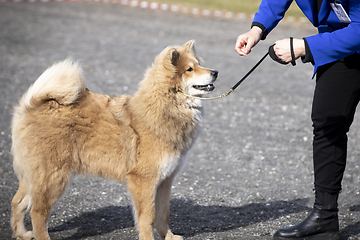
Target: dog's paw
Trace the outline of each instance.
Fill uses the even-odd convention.
[[[167,235],[165,239],[166,240],[183,240],[183,237],[179,235],[175,235],[171,234],[172,235]]]
[[[27,232],[23,234],[20,236],[14,236],[12,237],[16,237],[17,240],[30,240],[35,239],[32,231],[27,231]]]
[[[34,235],[32,231],[28,231],[25,235],[25,239],[28,240],[36,239],[34,237]]]
[[[170,239],[173,240],[183,240],[183,237],[179,235],[175,235]]]

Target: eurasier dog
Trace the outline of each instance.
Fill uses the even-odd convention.
[[[69,59],[49,67],[26,92],[15,109],[12,124],[12,139],[13,165],[19,180],[19,188],[11,203],[12,209],[11,224],[14,238],[27,239],[48,240],[47,221],[52,208],[63,193],[73,174],[92,174],[125,182],[132,197],[137,228],[141,239],[154,239],[153,227],[155,226],[162,239],[183,239],[171,232],[168,225],[170,191],[175,175],[179,173],[185,164],[188,153],[198,134],[202,118],[202,101],[180,94],[180,92],[193,96],[200,96],[213,90],[213,83],[217,77],[217,71],[201,67],[194,49],[194,41],[190,41],[182,46],[168,47],[157,56],[152,66],[148,68],[137,92],[131,96],[126,95],[111,97],[91,92],[85,86],[81,67]],[[30,209],[33,231],[26,231],[23,221],[24,216]]]

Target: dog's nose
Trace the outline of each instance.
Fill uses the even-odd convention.
[[[212,77],[217,78],[218,74],[218,71],[216,70],[212,70],[211,72],[211,76],[214,76]]]

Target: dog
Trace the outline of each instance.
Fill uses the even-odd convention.
[[[168,226],[170,193],[173,179],[184,167],[188,154],[199,133],[203,114],[202,101],[190,96],[200,96],[212,92],[218,71],[202,67],[195,51],[194,41],[190,40],[182,46],[171,46],[166,48],[156,57],[152,66],[147,69],[135,95],[123,95],[112,97],[92,92],[86,88],[82,71],[79,63],[69,59],[51,66],[42,74],[21,98],[19,104],[15,107],[12,122],[12,142],[13,166],[19,181],[19,187],[11,203],[12,212],[11,223],[14,238],[23,239],[49,240],[47,221],[52,208],[63,193],[73,174],[90,174],[118,180],[126,183],[132,199],[136,224],[140,240],[154,240],[154,226],[162,239],[169,240],[178,240],[183,238],[172,233]],[[30,210],[33,231],[27,231],[24,225],[24,216]]]

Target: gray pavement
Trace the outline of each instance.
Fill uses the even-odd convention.
[[[206,113],[202,133],[189,157],[185,171],[177,177],[172,190],[170,225],[174,233],[183,235],[187,239],[269,239],[278,228],[295,224],[304,218],[311,209],[313,201],[313,182],[311,142],[312,136],[310,113],[314,82],[311,78],[313,69],[311,65],[298,62],[296,67],[279,65],[269,58],[231,95],[226,98],[205,102]],[[18,182],[12,168],[11,145],[11,110],[26,90],[48,66],[69,56],[80,59],[84,68],[87,85],[90,90],[111,96],[134,93],[146,67],[150,65],[157,54],[168,45],[182,44],[191,39],[195,39],[198,54],[204,59],[203,65],[220,71],[214,95],[224,93],[259,60],[275,40],[291,36],[300,37],[314,34],[315,30],[308,24],[283,23],[252,51],[248,57],[239,57],[233,49],[236,37],[250,28],[250,20],[230,19],[197,16],[103,3],[86,2],[80,3],[0,3],[0,239],[11,239],[10,220],[10,202],[17,189]],[[133,221],[130,198],[124,185],[110,180],[87,176],[79,176],[74,179],[66,193],[54,208],[49,220],[50,236],[54,239],[138,239]],[[349,136],[348,162],[339,202],[341,231],[344,239],[360,239],[360,118],[356,117]],[[31,228],[30,220],[27,216],[26,227]]]

